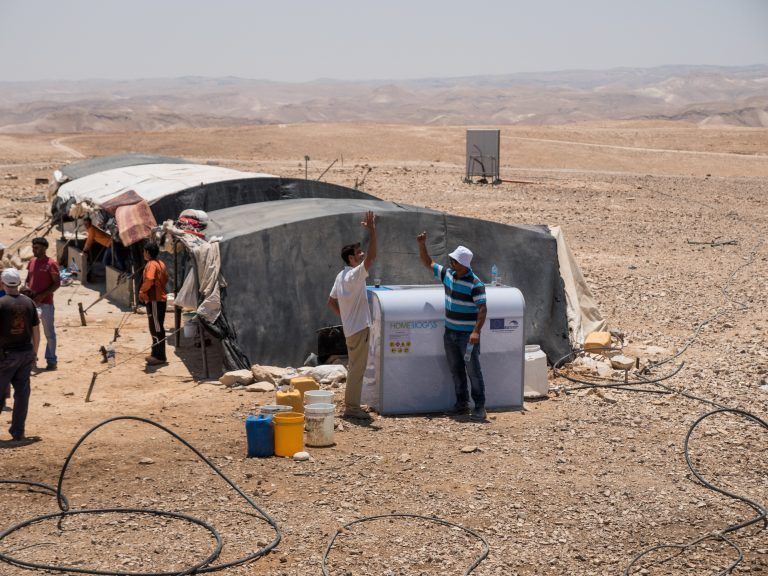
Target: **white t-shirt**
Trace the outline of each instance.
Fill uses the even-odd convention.
[[[347,266],[337,275],[330,296],[338,301],[345,338],[349,337],[371,325],[371,319],[367,296],[366,279],[368,275],[365,265],[362,263],[354,268]]]

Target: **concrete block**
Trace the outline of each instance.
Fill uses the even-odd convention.
[[[603,349],[611,347],[611,334],[608,332],[591,332],[585,340],[583,348],[588,351],[593,350],[599,352]]]

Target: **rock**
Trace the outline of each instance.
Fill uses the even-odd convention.
[[[613,356],[611,359],[610,358],[612,367],[617,370],[629,370],[633,368],[635,364],[635,359],[627,356],[622,355]]]
[[[276,385],[286,372],[286,368],[264,365],[260,365],[256,364],[251,367],[251,371],[254,377],[255,381],[260,382],[266,381]]]
[[[154,464],[154,460],[150,458],[146,457],[144,457],[140,459],[139,464],[144,465],[149,465]]]
[[[768,393],[768,384],[764,385],[759,386],[759,389],[764,392],[767,393]]]
[[[477,451],[479,447],[472,445],[468,445],[461,447],[460,450],[463,453],[472,453]]]
[[[232,371],[226,373],[219,378],[219,381],[224,385],[230,387],[236,384],[243,385],[248,385],[254,383],[254,377],[252,371],[247,369],[240,370]]]
[[[310,459],[310,455],[308,452],[303,451],[299,452],[298,452],[293,455],[293,460],[298,462],[307,461]]]
[[[411,456],[408,454],[406,453],[402,453],[398,458],[400,462],[405,463],[409,462],[411,460]]]
[[[607,363],[598,363],[596,367],[597,372],[598,376],[605,378],[610,377],[613,371],[612,367]]]
[[[265,381],[261,381],[245,386],[244,389],[249,392],[271,392],[275,390],[275,386],[271,382]]]

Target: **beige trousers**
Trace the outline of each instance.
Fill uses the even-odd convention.
[[[348,371],[345,395],[345,405],[349,408],[360,408],[363,377],[367,362],[369,334],[371,328],[367,327],[366,328],[354,334],[346,339],[348,354]]]

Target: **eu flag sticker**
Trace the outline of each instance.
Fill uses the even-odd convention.
[[[490,319],[490,329],[493,330],[503,330],[504,328],[504,319],[502,318],[494,318]]]
[[[489,318],[489,324],[490,330],[495,331],[502,331],[511,332],[516,331],[519,327],[519,323],[517,320],[510,318]]]

